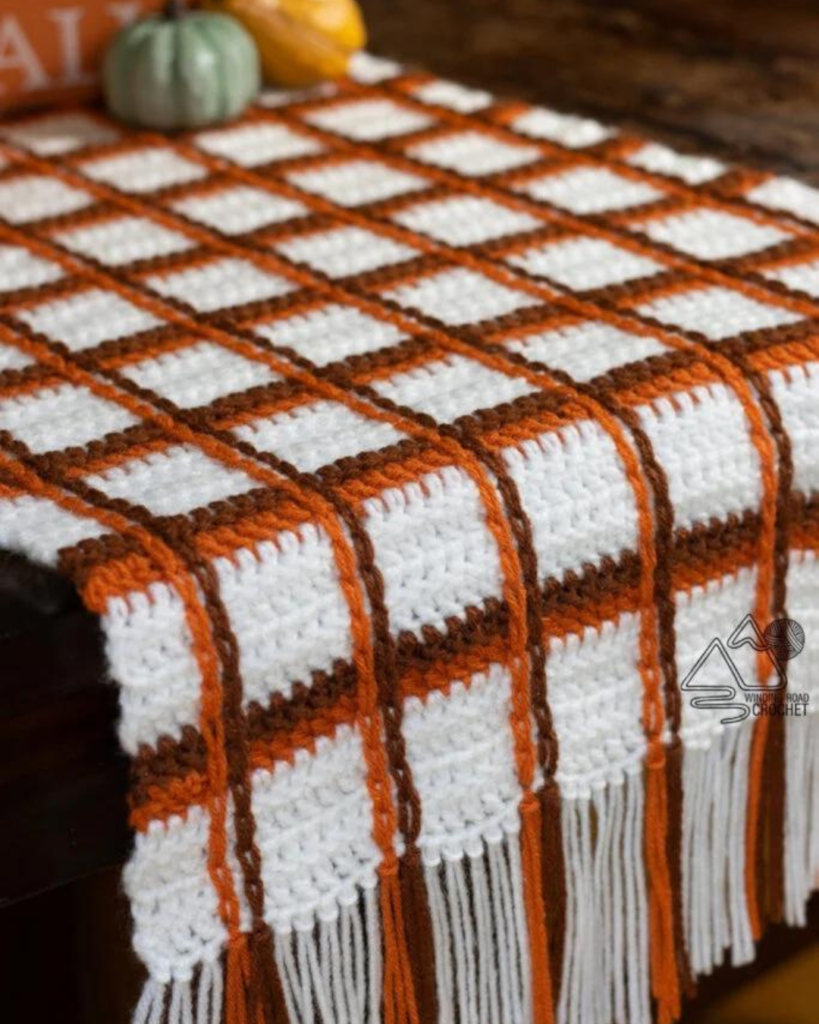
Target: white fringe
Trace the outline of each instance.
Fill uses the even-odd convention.
[[[439,1007],[438,1024],[529,1024],[531,1017],[531,984],[518,833],[498,833],[479,842],[459,859],[446,858],[439,863],[425,864],[425,878],[431,912],[435,949],[437,994]]]
[[[199,968],[197,983],[190,979],[174,979],[166,985],[151,978],[146,982],[132,1019],[132,1024],[219,1024],[222,1020],[222,969],[220,964],[203,963]]]
[[[683,918],[690,965],[695,974],[709,973],[723,961],[725,950],[730,948],[733,964],[738,965],[753,959],[754,949],[745,896],[745,836],[748,787],[748,772],[752,725],[749,720],[739,725],[728,725],[707,749],[689,748],[683,753],[683,821],[682,842]]]
[[[381,933],[377,889],[366,889],[358,902],[340,907],[338,914],[322,917],[311,929],[295,929],[289,933],[275,935],[276,960],[291,1024],[379,1024],[381,1017]]]
[[[785,917],[788,924],[802,926],[806,925],[806,906],[816,882],[819,869],[819,739],[819,715],[811,714],[804,718],[786,718],[786,798],[785,821]]]
[[[590,798],[563,799],[562,824],[567,877],[566,935],[558,1015],[558,1024],[650,1024],[647,899],[643,860],[644,791],[641,773],[634,771],[621,780],[595,790]]]

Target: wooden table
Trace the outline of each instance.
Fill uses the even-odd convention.
[[[587,113],[691,151],[702,151],[782,170],[819,184],[819,7],[814,0],[780,0],[775,5],[761,0],[631,0],[627,2],[579,0],[363,0],[374,50],[501,93],[521,95],[566,110]],[[126,766],[115,742],[116,691],[105,678],[98,626],[61,582],[11,556],[0,565],[0,838],[0,906],[120,864],[127,854],[129,840],[125,819]],[[777,936],[767,941],[763,959],[775,959],[800,939]],[[43,933],[32,927],[33,955],[42,953]],[[120,1003],[106,1003],[105,1016],[114,1024]],[[31,920],[33,912],[13,911],[17,919]],[[110,874],[103,885],[115,892]]]

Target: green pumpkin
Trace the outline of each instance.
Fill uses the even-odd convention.
[[[110,111],[127,122],[163,130],[194,128],[223,121],[238,115],[257,94],[260,86],[260,65],[257,47],[249,34],[236,19],[220,13],[205,11],[187,12],[172,0],[162,14],[146,18],[124,28],[115,37],[106,55],[103,72],[105,96]]]

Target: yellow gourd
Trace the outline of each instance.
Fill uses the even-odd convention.
[[[253,37],[259,49],[264,77],[268,82],[289,87],[301,87],[344,75],[352,54],[364,46],[366,37],[362,16],[355,0],[205,0],[205,6],[230,14],[241,22]]]

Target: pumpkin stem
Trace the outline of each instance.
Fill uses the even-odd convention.
[[[175,20],[183,16],[186,12],[186,4],[181,0],[167,0],[163,12],[164,19]]]

